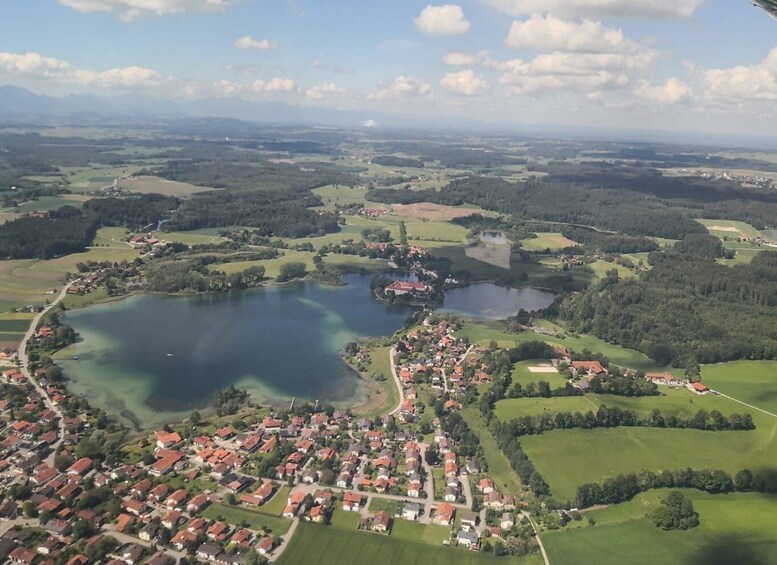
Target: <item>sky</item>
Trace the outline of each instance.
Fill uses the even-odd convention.
[[[777,22],[745,0],[444,0],[440,2],[393,0],[0,0],[0,84],[14,84],[48,96],[82,93],[162,95],[174,99],[230,97],[377,113],[395,112],[444,121],[459,117],[488,124],[548,124],[653,130],[775,134],[777,112]]]

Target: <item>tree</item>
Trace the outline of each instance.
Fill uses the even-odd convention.
[[[648,514],[649,517],[655,526],[663,530],[685,530],[693,528],[700,524],[698,515],[694,510],[693,505],[691,500],[686,498],[680,491],[672,491],[666,498],[661,501],[662,505]]]
[[[191,414],[189,418],[190,421],[192,425],[196,426],[200,424],[202,420],[201,421],[201,416],[199,412],[195,410]]]
[[[284,282],[298,278],[303,278],[306,274],[306,267],[304,263],[298,262],[288,262],[290,263],[285,263],[281,266],[279,274],[276,278],[276,282]]]
[[[38,512],[33,502],[28,500],[22,504],[22,512],[26,518],[34,518],[38,516]]]

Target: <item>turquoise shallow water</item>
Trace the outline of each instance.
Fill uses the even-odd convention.
[[[372,299],[368,277],[349,276],[345,287],[327,287],[310,283],[209,296],[175,297],[145,295],[67,313],[67,320],[83,339],[60,356],[74,393],[85,395],[92,403],[122,417],[136,427],[148,428],[208,406],[215,392],[233,384],[250,389],[257,402],[288,402],[292,397],[308,400],[318,399],[341,404],[357,403],[364,395],[361,383],[340,358],[341,349],[348,341],[365,336],[390,335],[400,327],[411,311],[387,307]]]

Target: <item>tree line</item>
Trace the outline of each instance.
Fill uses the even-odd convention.
[[[682,429],[693,429],[711,431],[744,431],[756,429],[751,414],[733,413],[727,417],[716,410],[709,412],[700,409],[694,416],[678,415],[665,416],[656,408],[645,416],[633,410],[624,410],[618,407],[609,408],[603,405],[595,412],[546,412],[532,416],[527,415],[502,423],[512,436],[537,435],[556,429],[586,429],[628,427],[648,427]]]
[[[605,479],[602,483],[592,482],[578,486],[574,504],[580,508],[601,504],[616,504],[630,500],[639,493],[658,488],[691,488],[714,494],[734,492],[764,492],[773,493],[777,492],[777,472],[771,471],[753,472],[747,469],[739,471],[734,477],[722,470],[695,470],[688,468],[680,470],[655,472],[645,470],[621,475]]]

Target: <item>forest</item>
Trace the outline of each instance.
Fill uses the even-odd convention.
[[[716,263],[713,256],[721,252],[719,242],[713,242],[711,238],[693,238],[670,250],[652,253],[648,258],[653,268],[636,279],[619,280],[614,272],[580,296],[567,298],[560,306],[560,314],[573,330],[590,333],[604,340],[643,352],[660,364],[668,364],[692,370],[700,363],[713,363],[738,359],[777,359],[777,326],[773,323],[777,312],[777,252],[765,251],[757,255],[750,264],[729,267]]]
[[[65,206],[42,217],[25,217],[0,225],[0,257],[15,259],[37,258],[48,259],[72,253],[83,251],[94,239],[99,222],[97,217],[69,206]]]

